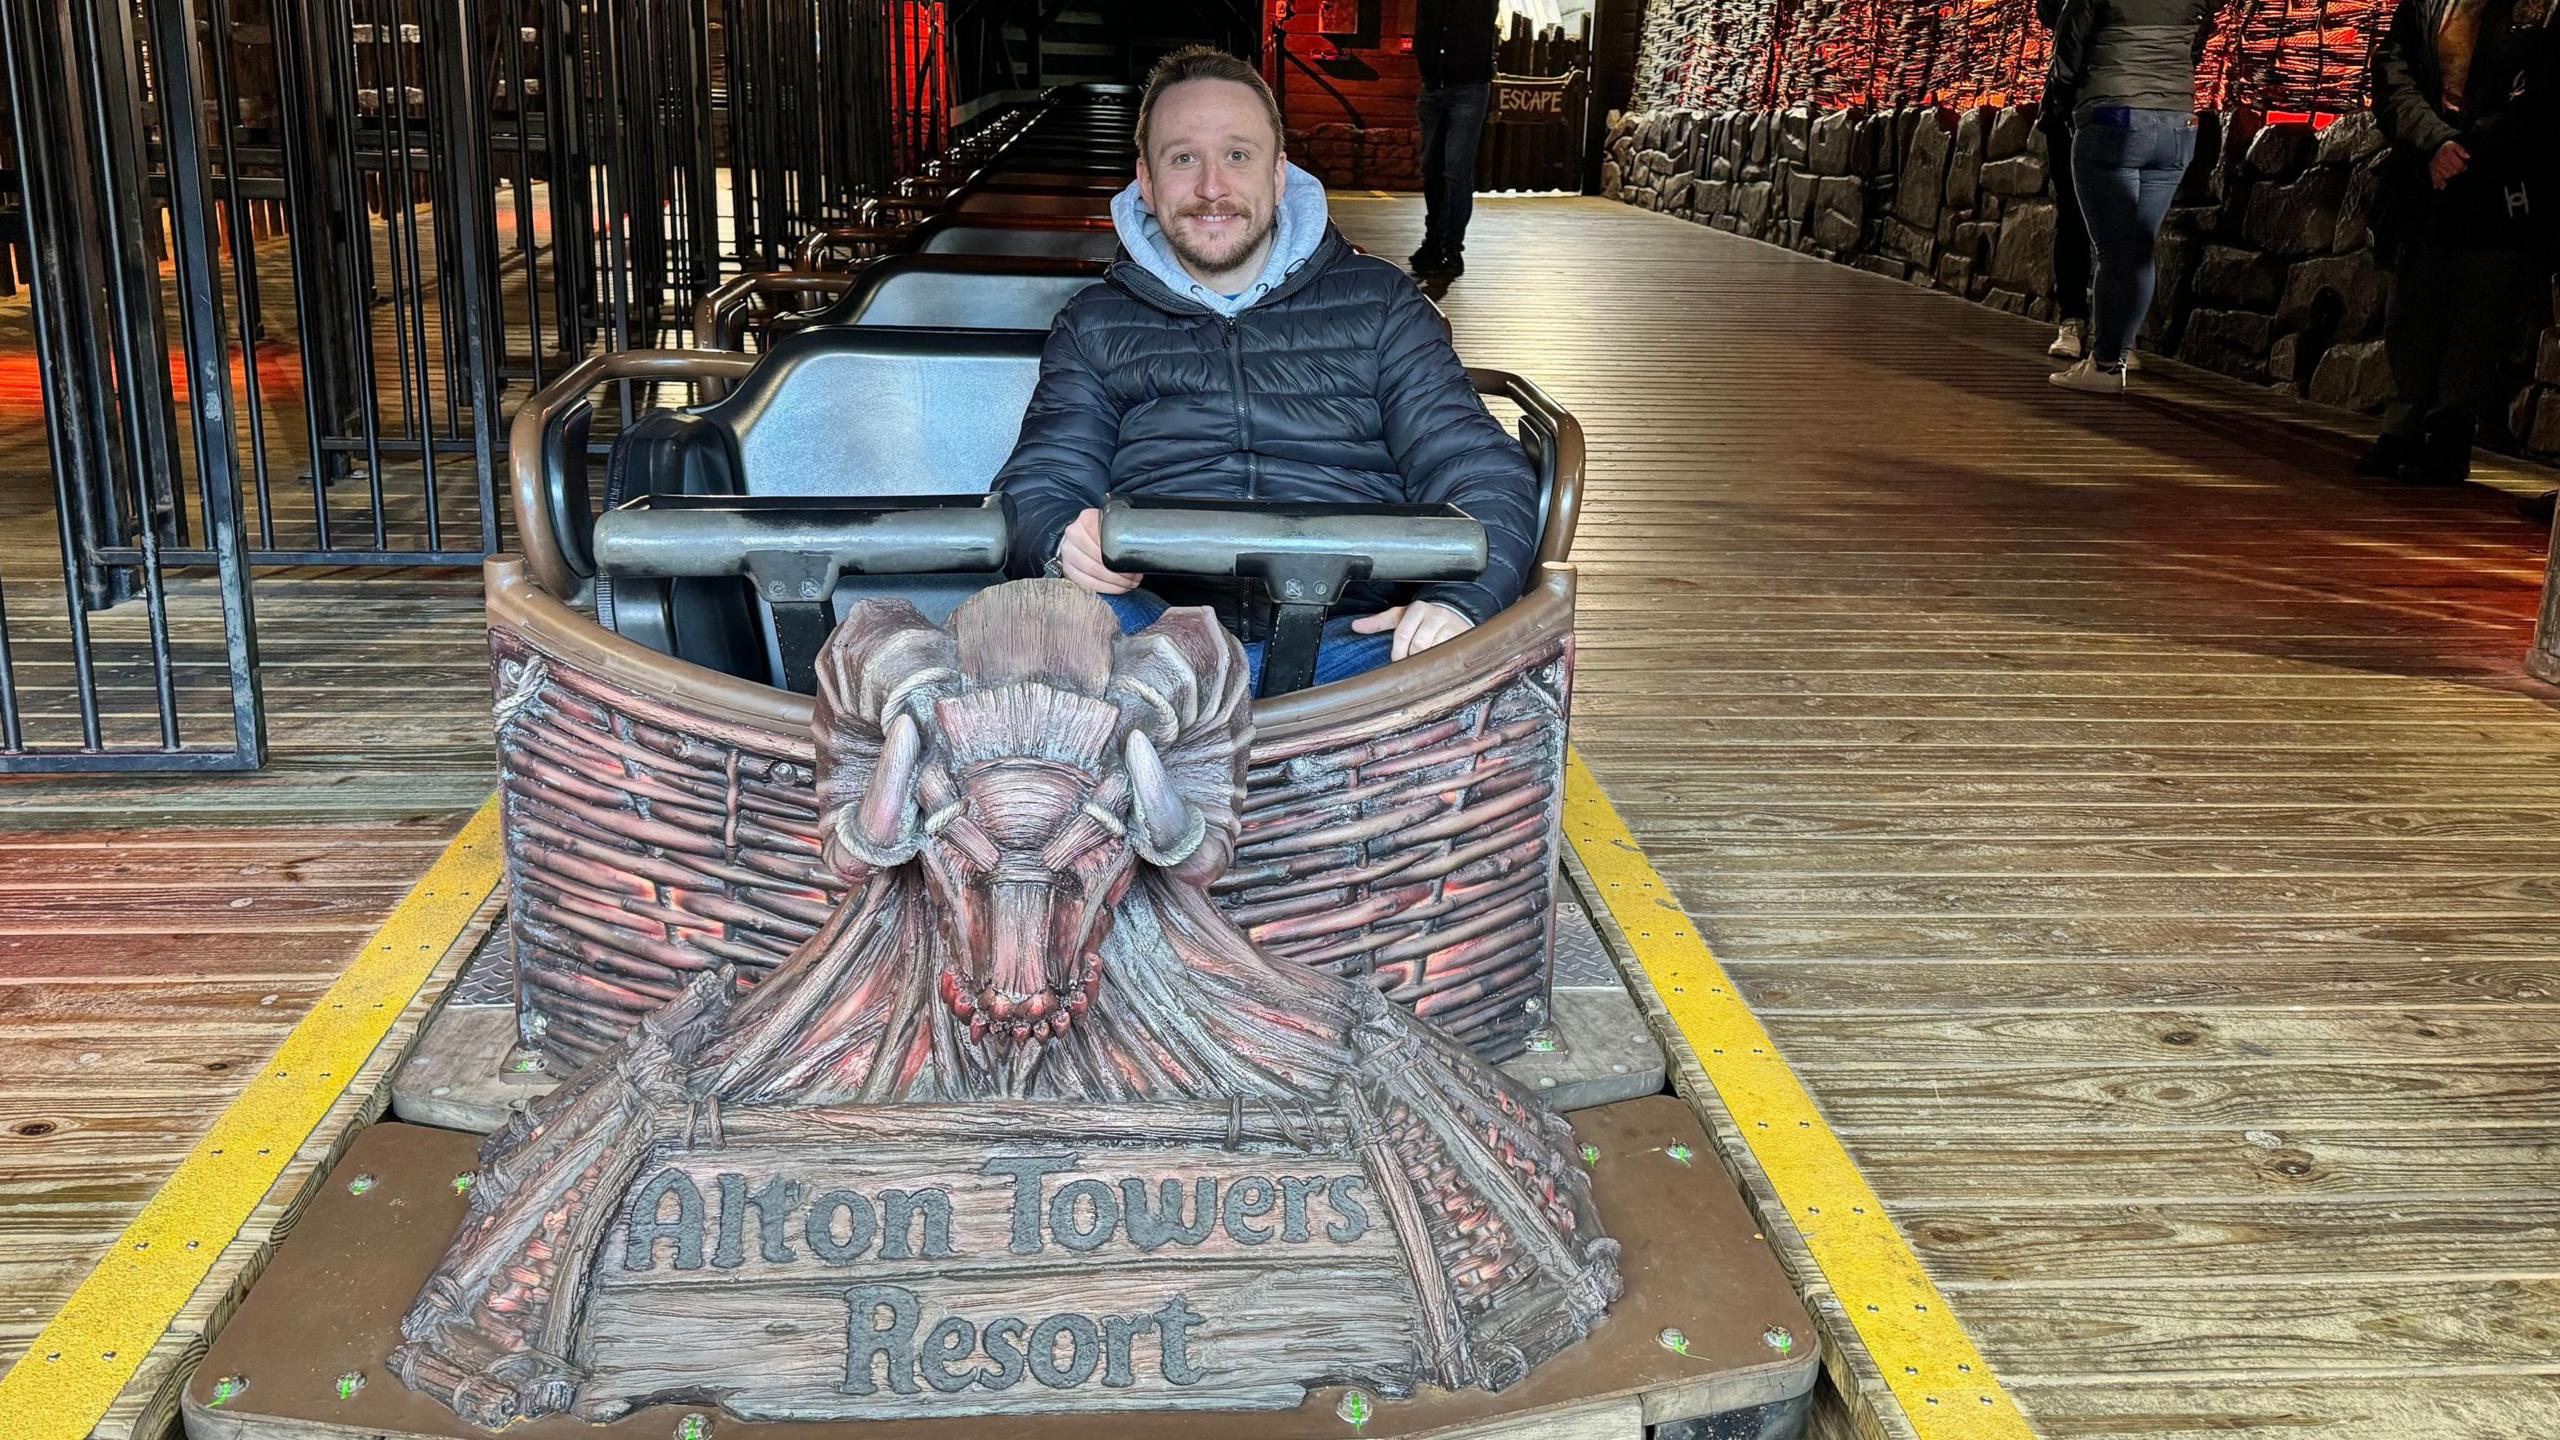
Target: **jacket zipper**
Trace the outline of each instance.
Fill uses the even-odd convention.
[[[1246,402],[1242,356],[1240,317],[1230,316],[1225,319],[1224,346],[1229,351],[1232,387],[1240,444],[1247,466],[1245,499],[1258,498],[1259,469]]]

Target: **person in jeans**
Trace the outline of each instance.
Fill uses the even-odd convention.
[[[2051,82],[2068,87],[2074,96],[2071,166],[2074,186],[2096,253],[2094,326],[2088,355],[2051,378],[2066,389],[2122,391],[2132,342],[2149,309],[2156,281],[2154,254],[2158,232],[2197,147],[2195,67],[2217,0],[2064,0],[2056,24]]]
[[[2375,211],[2376,248],[2393,274],[2384,341],[2396,395],[2384,433],[2356,467],[2361,474],[2423,484],[2452,484],[2467,480],[2476,428],[2513,392],[2501,376],[2537,294],[2552,272],[2560,218],[2560,66],[2549,0],[2402,0],[2372,58],[2372,110],[2392,147]]]
[[[1416,106],[1421,139],[1421,169],[1426,212],[1425,238],[1409,262],[1413,274],[1453,277],[1464,272],[1464,239],[1474,205],[1476,157],[1489,106],[1497,36],[1496,0],[1418,0],[1413,51],[1423,84]]]
[[[2056,358],[2076,361],[2087,355],[2093,263],[2090,238],[2072,180],[2071,129],[2074,99],[2071,87],[2049,76],[2037,119],[2037,129],[2046,136],[2048,169],[2055,202],[2053,261],[2058,332],[2047,353]],[[2039,21],[2050,31],[2056,26],[2064,0],[2037,0]]]

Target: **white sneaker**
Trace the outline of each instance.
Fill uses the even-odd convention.
[[[2125,367],[2103,368],[2094,357],[2086,357],[2070,367],[2049,376],[2050,383],[2063,388],[2096,393],[2121,393],[2128,387]]]
[[[2123,367],[2128,373],[2140,371],[2144,368],[2137,351],[2128,346],[2124,358]]]
[[[2087,324],[2084,320],[2063,321],[2047,352],[2050,357],[2075,360],[2085,357],[2087,344]]]

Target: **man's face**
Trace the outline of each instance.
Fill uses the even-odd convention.
[[[1137,174],[1142,199],[1161,225],[1176,256],[1195,279],[1224,293],[1233,293],[1256,277],[1268,253],[1284,182],[1284,155],[1264,104],[1251,88],[1233,81],[1206,79],[1181,82],[1160,92],[1149,116],[1146,154],[1140,155]]]

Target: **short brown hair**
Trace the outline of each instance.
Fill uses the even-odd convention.
[[[1197,80],[1222,80],[1245,85],[1259,97],[1274,130],[1275,144],[1285,151],[1285,130],[1279,105],[1267,82],[1252,64],[1209,45],[1193,45],[1169,53],[1154,66],[1147,77],[1138,113],[1135,138],[1142,163],[1147,157],[1147,137],[1154,106],[1163,91],[1177,84]]]

